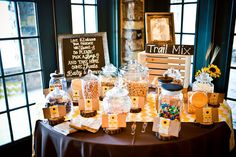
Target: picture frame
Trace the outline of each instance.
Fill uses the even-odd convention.
[[[147,12],[149,13],[145,13],[145,18],[146,36],[146,43],[151,44],[175,44],[175,39],[174,20],[174,14],[171,12]]]

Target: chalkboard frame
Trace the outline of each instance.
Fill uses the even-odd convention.
[[[103,46],[104,54],[105,65],[110,63],[108,47],[107,37],[107,33],[105,32],[100,32],[96,33],[92,33],[78,34],[62,34],[58,35],[58,44],[59,60],[59,68],[60,72],[65,74],[64,57],[63,58],[64,54],[63,43],[63,39],[72,39],[85,37],[102,37]],[[67,80],[71,80],[72,79],[77,77],[66,77]]]

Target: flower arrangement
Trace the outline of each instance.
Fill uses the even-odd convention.
[[[209,77],[216,78],[220,77],[221,73],[221,72],[217,65],[211,64],[209,64],[208,67],[205,67],[200,70],[197,71],[195,75],[195,77],[201,76],[199,75],[204,72],[209,74],[211,76]]]
[[[203,73],[210,74],[208,75],[212,78],[216,78],[220,77],[221,73],[221,71],[218,67],[218,66],[213,64],[214,61],[220,50],[220,49],[217,45],[216,48],[215,47],[214,52],[211,60],[209,65],[205,67],[204,67],[200,70],[197,71],[195,75],[196,78],[200,76]],[[207,60],[207,58],[208,58],[213,47],[213,45],[211,44],[208,49],[206,55],[205,60]]]

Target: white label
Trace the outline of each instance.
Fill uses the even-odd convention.
[[[212,109],[208,107],[207,108],[203,108],[203,123],[212,123]]]
[[[55,118],[59,117],[59,113],[58,106],[51,106],[49,107],[50,113],[51,118]]]
[[[92,108],[92,99],[85,99],[85,110],[90,110],[91,112]]]
[[[168,119],[160,117],[159,132],[161,134],[168,134],[170,125],[170,119]]]
[[[139,97],[131,96],[132,106],[132,108],[139,108]]]
[[[115,114],[108,114],[108,127],[111,128],[117,128],[118,126],[118,116]]]

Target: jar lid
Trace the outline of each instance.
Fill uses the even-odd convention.
[[[168,76],[169,75],[166,75],[162,77],[158,77],[158,82],[165,83],[169,83],[173,81],[173,78]]]
[[[112,64],[107,64],[106,66],[102,67],[102,74],[107,75],[112,75],[110,76],[117,75],[117,68]]]
[[[60,77],[64,77],[64,74],[58,72],[60,71],[56,70],[55,71],[55,72],[50,74],[50,77],[59,78]]]
[[[84,81],[98,81],[98,77],[91,72],[93,71],[89,69],[88,72],[89,73],[82,78]]]
[[[178,84],[166,83],[165,83],[161,85],[162,88],[168,91],[174,91],[172,92],[176,91],[179,91],[183,89],[183,86]]]

